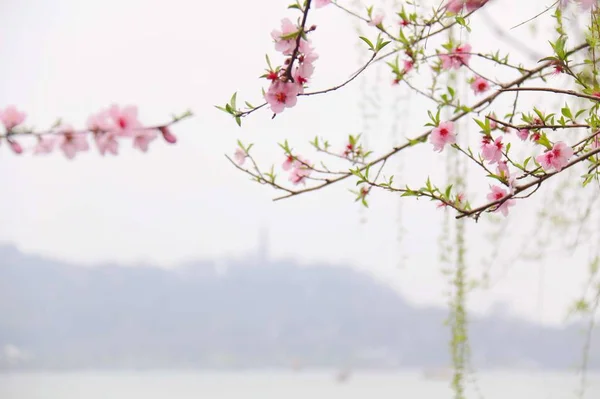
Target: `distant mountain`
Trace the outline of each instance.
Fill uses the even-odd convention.
[[[448,364],[448,329],[442,325],[448,311],[444,309],[413,306],[403,299],[396,291],[364,274],[345,268],[318,265],[302,267],[290,262],[241,261],[228,263],[226,268],[212,262],[195,262],[168,271],[159,268],[104,266],[85,268],[23,254],[8,245],[0,248],[0,369],[143,368],[242,368],[306,366],[310,367],[440,367]],[[569,368],[578,366],[583,342],[582,327],[550,328],[503,317],[471,320],[472,350],[476,367],[534,366],[548,368]],[[600,368],[600,350],[591,352],[590,365]],[[595,332],[595,338],[600,348],[600,334]]]

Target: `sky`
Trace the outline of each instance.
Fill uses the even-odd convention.
[[[341,149],[348,134],[363,133],[376,153],[421,131],[429,104],[403,89],[390,87],[391,76],[385,68],[371,68],[361,79],[331,94],[300,99],[297,106],[272,119],[269,112],[257,112],[244,120],[242,129],[213,105],[223,105],[235,91],[239,100],[260,103],[265,54],[277,59],[270,36],[271,29],[278,29],[282,17],[294,15],[281,0],[211,2],[128,0],[3,0],[0,4],[0,82],[0,108],[13,103],[28,113],[28,122],[42,129],[51,126],[58,117],[82,127],[88,115],[114,103],[138,105],[141,121],[149,125],[167,121],[171,114],[192,110],[196,116],[172,127],[179,140],[175,146],[156,140],[146,155],[123,146],[118,157],[102,157],[94,150],[71,161],[58,154],[42,157],[14,156],[5,145],[0,146],[0,241],[14,244],[23,251],[89,266],[110,262],[133,266],[148,263],[169,268],[193,259],[223,259],[247,256],[255,250],[261,229],[268,229],[270,254],[273,259],[291,258],[303,263],[320,262],[357,268],[391,284],[414,303],[444,305],[448,281],[440,271],[438,247],[443,212],[427,201],[405,200],[385,192],[372,194],[369,210],[360,207],[349,192],[352,182],[275,203],[271,200],[280,193],[251,181],[226,161],[225,154],[232,155],[238,139],[255,145],[256,156],[262,166],[280,165],[284,157],[276,143],[288,139],[296,149],[318,160],[307,144],[315,135],[325,136]],[[476,312],[487,312],[499,303],[508,305],[514,315],[546,323],[561,323],[565,318],[567,307],[581,294],[587,273],[585,251],[554,253],[543,261],[514,261],[525,231],[535,230],[534,212],[551,190],[540,190],[539,196],[515,208],[502,242],[483,239],[495,225],[487,218],[467,223],[470,269],[474,279],[490,267],[494,289],[475,292],[469,305]],[[318,25],[312,40],[319,54],[313,87],[324,88],[344,81],[369,55],[358,50],[354,19],[331,5],[312,13],[310,23]],[[531,36],[530,26],[507,30],[550,5],[540,1],[508,0],[487,5],[483,16],[473,19],[474,33],[469,39],[474,46],[508,45],[496,37],[485,18],[495,18],[495,25],[539,49],[548,49],[543,36]],[[444,179],[444,162],[426,144],[392,162],[390,172],[399,171],[398,178],[420,185],[428,175]],[[482,199],[488,183],[475,175],[471,191]],[[377,117],[364,122],[365,101]],[[494,254],[498,248],[498,261],[491,265],[481,260]],[[373,38],[376,34],[363,23],[361,29]],[[355,1],[339,2],[357,10]],[[393,2],[378,2],[383,8]]]

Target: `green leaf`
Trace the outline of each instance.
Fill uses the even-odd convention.
[[[372,51],[374,48],[374,47],[371,41],[365,37],[361,36],[359,38],[365,42],[370,48]]]

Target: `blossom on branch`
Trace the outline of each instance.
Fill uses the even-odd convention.
[[[243,150],[241,148],[237,148],[234,153],[234,158],[237,164],[241,166],[242,165],[244,164],[245,160],[247,157],[247,153]]]
[[[468,65],[471,55],[469,54],[471,50],[471,46],[468,44],[458,46],[451,52],[447,54],[440,54],[439,56],[442,62],[442,68],[446,70],[453,69],[459,69],[463,65]]]
[[[71,125],[65,125],[59,128],[60,133],[57,137],[57,145],[63,152],[68,159],[73,159],[78,152],[84,152],[89,150],[89,146],[86,135],[83,133],[77,133]]]
[[[491,164],[497,163],[501,161],[502,155],[502,150],[504,149],[504,145],[502,142],[502,136],[497,137],[493,142],[489,136],[485,136],[482,140],[482,157]]]
[[[490,186],[491,192],[487,196],[488,200],[493,202],[501,200],[508,195],[507,191],[496,185]],[[496,207],[495,211],[499,211],[506,217],[509,212],[509,208],[515,205],[516,201],[513,198],[503,201],[498,207]]]
[[[527,137],[528,139],[530,133],[528,129],[518,129],[516,135],[523,141],[527,140]]]
[[[281,22],[281,31],[275,30],[272,31],[271,36],[275,42],[275,49],[285,55],[291,55],[296,47],[296,37],[295,33],[299,31],[299,28],[294,24],[293,24],[289,18],[284,18]]]
[[[10,131],[16,127],[24,122],[26,115],[24,112],[18,111],[16,107],[12,105],[5,107],[5,109],[0,111],[0,120],[5,127],[7,131]]]
[[[540,155],[535,158],[537,162],[541,165],[544,170],[547,171],[554,169],[559,172],[566,166],[570,158],[573,156],[574,152],[572,148],[563,142],[556,142],[552,149]]]
[[[480,94],[486,92],[490,87],[489,82],[484,78],[480,76],[476,76],[471,82],[471,87],[473,90],[475,94]]]
[[[298,85],[290,82],[283,82],[278,80],[273,82],[265,94],[266,101],[268,102],[273,113],[277,114],[283,111],[287,106],[287,108],[295,106],[297,102],[297,96],[299,93]]]
[[[446,144],[454,144],[456,141],[456,135],[454,132],[454,123],[451,121],[441,122],[436,128],[435,127],[432,131],[429,138],[434,147],[434,151],[442,152],[443,149]]]

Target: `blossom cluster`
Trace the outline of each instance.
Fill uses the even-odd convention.
[[[372,188],[377,187],[407,196],[427,197],[440,203],[440,207],[456,208],[460,215],[477,218],[485,211],[499,212],[506,216],[519,198],[529,197],[523,192],[536,188],[549,177],[581,161],[590,161],[586,182],[599,174],[600,133],[572,145],[558,139],[549,140],[550,130],[579,128],[596,129],[599,121],[591,117],[582,122],[583,109],[571,111],[566,103],[560,118],[554,113],[545,114],[535,108],[531,115],[518,111],[518,94],[510,112],[505,114],[504,121],[490,111],[483,122],[475,119],[482,129],[477,150],[458,142],[457,121],[470,115],[479,115],[504,92],[529,90],[551,92],[590,98],[598,95],[597,90],[586,83],[587,76],[581,72],[585,63],[573,63],[570,55],[582,52],[590,43],[565,46],[568,35],[559,28],[559,38],[551,43],[552,53],[531,67],[509,61],[509,56],[495,52],[485,53],[475,50],[460,34],[461,42],[451,38],[433,51],[427,48],[428,38],[453,27],[470,30],[468,16],[491,1],[487,0],[445,0],[440,10],[435,10],[431,16],[420,15],[420,7],[402,8],[397,11],[399,31],[384,25],[384,14],[373,12],[373,7],[367,7],[366,17],[335,2],[336,7],[377,29],[377,42],[361,36],[372,52],[372,58],[347,81],[325,90],[303,93],[314,73],[314,63],[318,58],[308,37],[317,26],[305,27],[309,9],[328,5],[331,1],[297,1],[288,8],[301,11],[302,15],[295,24],[288,17],[282,20],[280,29],[271,33],[276,49],[286,57],[284,65],[273,68],[267,56],[268,69],[262,77],[271,82],[264,95],[266,103],[257,107],[248,104],[249,111],[238,111],[233,95],[231,102],[221,109],[232,115],[241,127],[240,119],[267,105],[275,115],[295,105],[300,94],[317,95],[342,88],[372,64],[396,54],[395,61],[385,61],[394,75],[393,84],[407,87],[437,104],[437,115],[427,111],[433,122],[425,124],[432,128],[374,159],[358,143],[358,136],[352,137],[341,151],[330,151],[327,140],[310,142],[318,152],[340,158],[352,164],[349,170],[337,171],[322,163],[316,168],[282,144],[286,157],[282,169],[290,172],[289,180],[295,184],[304,183],[312,172],[314,186],[300,189],[287,188],[275,182],[274,172],[262,174],[252,158],[253,171],[241,168],[257,179],[287,193],[283,198],[324,187],[352,176],[357,177],[357,199],[363,202]],[[459,187],[438,188],[428,180],[426,186],[417,190],[393,184],[393,176],[386,177],[382,171],[388,159],[403,149],[428,141],[436,152],[442,152],[447,145],[468,157],[499,184],[490,184],[486,198],[489,203],[473,209]],[[574,77],[584,88],[581,94],[560,88],[524,87],[526,83],[559,73]],[[472,58],[520,72],[514,79],[502,82],[479,70],[479,65],[470,65]],[[478,99],[466,105],[461,94],[447,82],[444,75],[454,76],[454,71],[459,71]],[[523,160],[508,152],[518,139],[533,143],[533,151]],[[422,73],[428,66],[432,74],[432,87],[421,88],[418,79],[410,80],[409,72],[415,69]],[[240,167],[250,155],[242,145],[235,153],[236,162]],[[583,9],[596,9],[597,0],[571,0]],[[452,109],[452,120],[440,120],[440,111]],[[390,42],[395,49],[380,56],[379,51]],[[515,125],[512,119],[521,113],[523,124]],[[557,7],[565,7],[569,1],[560,0]],[[558,9],[554,18],[562,18]],[[401,59],[400,54],[405,54],[407,58]]]
[[[0,111],[0,120],[4,126],[5,132],[4,136],[13,151],[18,154],[23,153],[23,148],[15,137],[31,135],[36,137],[37,143],[33,149],[33,154],[48,154],[59,148],[68,159],[73,159],[77,153],[89,151],[90,147],[89,139],[90,133],[101,156],[107,154],[118,155],[119,138],[128,138],[132,140],[134,148],[144,152],[148,150],[150,143],[160,135],[169,143],[174,144],[177,140],[167,125],[150,128],[144,127],[138,118],[137,107],[133,106],[120,107],[116,104],[89,116],[86,129],[77,131],[71,124],[60,124],[49,131],[38,133],[22,128],[26,118],[26,114],[18,110],[13,104]]]

